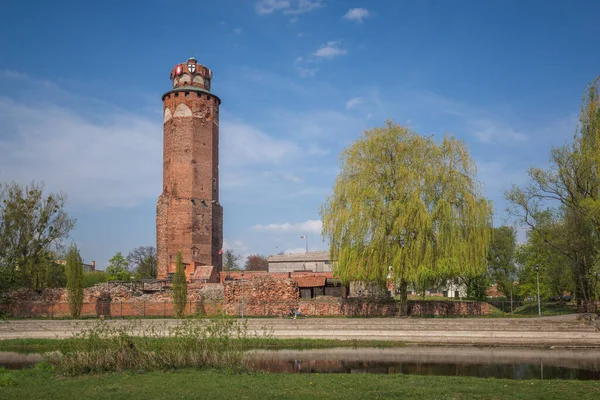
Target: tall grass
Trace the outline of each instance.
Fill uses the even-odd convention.
[[[247,336],[247,324],[224,316],[209,319],[182,319],[176,326],[156,325],[142,328],[139,322],[133,321],[124,322],[121,326],[100,321],[93,327],[80,333],[75,334],[73,339],[60,346],[58,352],[46,354],[47,361],[53,365],[60,374],[70,376],[83,374],[130,370],[145,371],[184,368],[225,368],[239,370],[249,369],[249,364],[244,353],[244,349]]]

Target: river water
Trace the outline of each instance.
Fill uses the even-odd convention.
[[[593,349],[578,350],[554,349],[448,347],[403,347],[386,349],[368,348],[349,349],[345,348],[294,351],[290,350],[268,351],[253,351],[252,357],[255,361],[255,367],[266,371],[280,373],[363,373],[431,375],[489,377],[512,379],[559,379],[600,380],[600,351]]]
[[[254,367],[260,370],[276,373],[362,373],[428,375],[488,377],[511,379],[557,379],[600,380],[600,349],[542,349],[508,348],[446,347],[409,347],[379,349],[375,348],[342,348],[311,350],[260,350],[250,351],[249,355]],[[41,361],[42,357],[38,354],[23,354],[11,352],[0,352],[0,367],[14,369],[30,367]]]

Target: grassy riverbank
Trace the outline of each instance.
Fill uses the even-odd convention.
[[[244,340],[244,349],[270,349],[274,350],[281,349],[290,349],[294,350],[313,349],[336,348],[342,347],[347,348],[380,348],[403,347],[407,345],[403,342],[395,341],[373,340],[346,340],[324,339],[285,339],[263,338],[248,338]],[[8,351],[26,353],[42,353],[56,351],[62,349],[67,349],[74,348],[78,345],[75,339],[10,339],[6,340],[0,340],[0,351]],[[166,338],[150,338],[132,337],[130,339],[135,345],[143,341],[148,344],[171,340]]]
[[[542,316],[551,316],[571,314],[576,314],[577,310],[576,306],[572,305],[564,304],[554,302],[552,303],[541,303],[541,312]],[[537,303],[530,303],[514,309],[513,316],[538,316],[538,307]]]
[[[191,399],[200,398],[273,399],[277,398],[296,399],[386,399],[391,398],[414,399],[542,399],[546,400],[561,399],[597,399],[600,393],[600,381],[519,381],[458,377],[354,374],[279,374],[251,373],[237,374],[212,370],[184,370],[177,372],[128,373],[94,375],[75,378],[57,378],[54,372],[45,366],[29,370],[14,371],[0,370],[0,399],[62,399],[81,398],[134,400],[138,399],[165,398]]]

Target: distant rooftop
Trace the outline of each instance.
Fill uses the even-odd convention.
[[[317,261],[329,261],[329,251],[319,251],[317,252],[311,252],[299,254],[295,254],[275,255],[268,257],[268,262],[272,263],[281,262],[294,262]]]

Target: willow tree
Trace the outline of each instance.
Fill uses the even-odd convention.
[[[184,315],[187,302],[187,280],[184,269],[181,252],[178,251],[176,261],[176,269],[174,274],[172,283],[173,297],[175,312],[177,318],[181,318]]]
[[[384,127],[367,131],[341,154],[341,170],[335,182],[333,193],[322,207],[323,234],[329,241],[335,274],[344,282],[359,280],[384,284],[389,274],[399,287],[401,296],[400,315],[407,315],[407,283],[441,276],[478,275],[485,271],[487,252],[490,240],[491,205],[481,194],[474,164],[464,143],[447,135],[439,144],[431,137],[424,137],[389,120]]]

